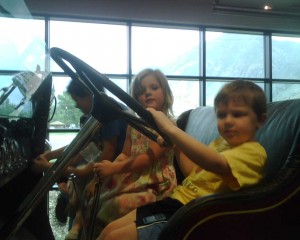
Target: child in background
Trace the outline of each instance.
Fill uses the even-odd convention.
[[[175,126],[165,117],[163,113],[149,108],[160,130],[169,136],[176,147],[176,154],[180,154],[179,159],[181,168],[183,167],[183,173],[188,174],[182,185],[177,186],[174,190],[170,198],[138,208],[125,216],[111,223],[103,230],[99,240],[139,239],[140,240],[149,239],[153,240],[158,238],[163,226],[174,213],[182,206],[196,198],[215,193],[234,191],[257,184],[262,178],[262,173],[267,157],[265,149],[255,140],[255,134],[257,130],[264,122],[266,118],[266,99],[263,90],[255,84],[249,81],[237,80],[225,85],[217,95],[214,102],[215,109],[220,137],[207,146],[199,142]],[[161,138],[157,141],[162,142]]]
[[[177,183],[173,163],[174,149],[159,145],[130,126],[128,126],[123,151],[113,162],[104,160],[94,165],[95,171],[103,182],[102,185],[99,204],[99,209],[97,217],[97,224],[98,228],[95,233],[97,237],[101,231],[101,227],[122,216],[134,209],[140,206],[163,199],[169,196],[172,192]],[[173,96],[166,78],[160,70],[145,69],[136,76],[132,84],[132,96],[145,108],[152,108],[163,112],[167,117],[172,125],[175,125],[172,115]]]
[[[73,223],[71,224],[71,228],[65,238],[65,240],[71,240],[78,239],[83,226],[83,221],[81,213],[81,200],[84,189],[88,182],[94,183],[92,178],[94,177],[93,170],[94,163],[91,159],[91,149],[93,149],[92,157],[94,161],[101,161],[103,158],[111,162],[122,150],[126,134],[127,124],[124,120],[114,120],[114,121],[104,124],[95,137],[80,153],[73,157],[72,162],[65,171],[64,176],[68,176],[71,174],[77,177],[73,182],[68,181],[68,190],[69,200],[76,212]],[[85,117],[89,117],[89,115],[93,105],[93,96],[88,89],[86,89],[77,79],[72,79],[68,85],[67,90],[76,104],[76,108],[80,109],[83,113]],[[56,150],[49,152],[45,152],[36,158],[32,167],[33,170],[38,172],[47,170],[53,165],[48,161],[58,158],[64,150],[65,146]],[[77,192],[75,195],[74,182],[76,185]],[[94,151],[98,149],[98,154]]]

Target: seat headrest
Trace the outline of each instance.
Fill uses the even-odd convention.
[[[268,157],[268,158],[265,170],[265,178],[269,178],[279,170],[286,162],[290,154],[293,154],[294,149],[293,151],[292,147],[300,143],[295,143],[295,141],[298,141],[298,136],[300,132],[300,99],[295,100],[290,100],[268,103],[267,114],[267,120],[265,124],[260,128],[256,135],[256,139],[265,147]]]
[[[217,120],[215,114],[214,108],[212,107],[199,107],[197,108],[192,110],[189,116],[186,127],[185,128],[185,132],[197,139],[199,141],[205,144],[209,144],[212,141],[217,137],[219,136],[219,134],[217,128]]]

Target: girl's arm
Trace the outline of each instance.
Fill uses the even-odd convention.
[[[73,174],[77,177],[81,178],[84,177],[91,176],[93,173],[93,168],[94,164],[92,163],[88,163],[82,167],[74,167],[70,166],[64,171],[64,175],[69,176],[67,175]]]
[[[117,157],[114,161],[119,161],[128,159],[129,154],[130,156],[131,146],[131,138],[130,131],[131,133],[131,128],[129,125],[126,130],[126,135],[122,151]],[[110,159],[106,160],[100,156],[99,161],[100,162],[95,163],[94,166],[94,172],[98,174],[100,177],[103,167],[105,166],[109,166],[106,168],[111,168],[111,164],[105,162],[111,162]],[[102,162],[102,164],[98,164],[101,162]]]
[[[100,161],[104,159],[107,160],[113,161],[114,159],[117,146],[117,139],[118,137],[111,138],[113,139],[103,141],[103,149],[98,161]]]
[[[226,176],[231,175],[231,170],[225,158],[214,150],[203,144],[198,141],[177,127],[172,124],[170,124],[170,120],[161,112],[153,109],[148,109],[151,113],[160,130],[168,135],[176,146],[192,161],[196,164],[202,168],[220,175]]]
[[[155,141],[150,141],[149,148],[146,152],[135,157],[130,157],[131,141],[127,143],[127,136],[130,136],[130,132],[127,132],[126,139],[124,146],[123,151],[113,163],[107,161],[103,161],[97,164],[97,171],[100,176],[103,177],[113,174],[118,173],[134,172],[138,172],[143,170],[148,167],[163,154],[167,149],[159,146]]]

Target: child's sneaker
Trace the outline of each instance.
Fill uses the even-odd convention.
[[[55,215],[58,220],[62,223],[66,223],[68,217],[69,207],[69,202],[68,198],[61,193],[60,193],[57,198],[57,203],[55,209]]]

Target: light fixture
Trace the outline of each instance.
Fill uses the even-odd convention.
[[[284,9],[280,10],[275,10],[273,9],[271,4],[267,3],[266,3],[262,6],[258,6],[258,8],[244,7],[238,5],[234,6],[230,5],[226,5],[219,4],[219,1],[215,0],[214,2],[213,0],[212,8],[214,13],[218,13],[234,15],[244,15],[268,17],[275,17],[291,19],[293,18],[299,20],[300,15],[300,11],[285,11]]]
[[[272,7],[270,5],[266,4],[265,6],[264,4],[264,10],[268,11],[272,10]]]

